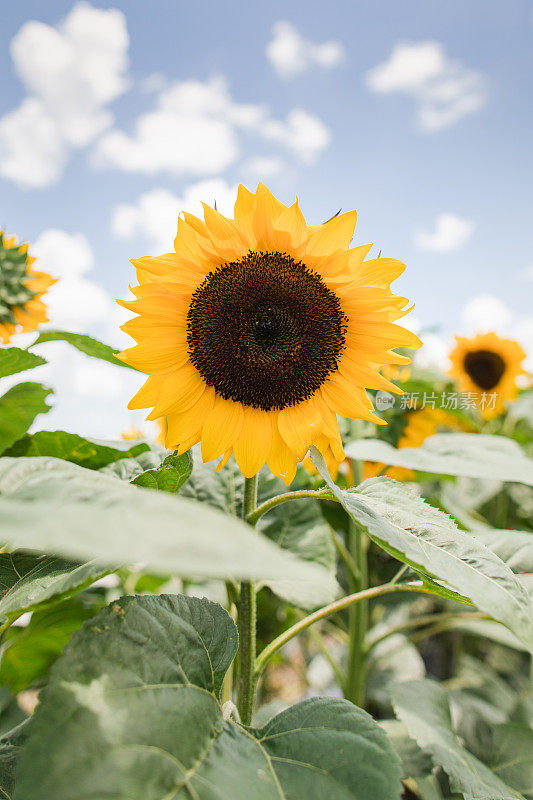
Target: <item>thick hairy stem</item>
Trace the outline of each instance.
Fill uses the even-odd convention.
[[[344,691],[345,698],[359,706],[364,706],[364,693],[366,670],[366,658],[365,639],[368,626],[368,600],[364,599],[362,601],[351,606],[349,612],[349,638],[347,672],[346,681]],[[368,587],[366,542],[363,531],[354,521],[350,519],[349,534],[349,551],[355,563],[358,573],[357,580],[352,580],[353,587],[352,591],[364,592]]]
[[[239,674],[237,688],[237,706],[242,723],[248,726],[251,722],[254,704],[255,686],[256,626],[256,593],[253,583],[245,581],[241,583],[238,607],[239,655]],[[257,487],[257,476],[245,479],[242,519],[247,520],[256,507]]]

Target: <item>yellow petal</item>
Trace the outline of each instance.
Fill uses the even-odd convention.
[[[215,393],[213,387],[206,387],[198,401],[186,411],[182,413],[171,413],[167,415],[167,423],[168,427],[166,439],[167,447],[175,448],[194,437],[198,441],[207,415],[212,408],[214,401]]]
[[[242,430],[234,446],[234,455],[240,470],[246,478],[253,477],[263,466],[270,452],[272,440],[272,419],[269,413],[261,410],[248,407],[245,411]]]
[[[282,438],[274,421],[272,428],[272,443],[270,452],[267,459],[267,463],[269,468],[273,474],[281,478],[287,486],[291,483],[295,476],[297,467],[297,459],[295,455]]]
[[[204,462],[213,460],[217,458],[234,445],[234,443],[240,434],[243,426],[244,416],[242,404],[229,400],[217,395],[212,409],[207,417],[202,430],[202,457]]]
[[[337,216],[320,226],[311,235],[308,242],[306,250],[310,255],[319,256],[329,254],[337,250],[347,249],[353,236],[357,219],[357,215],[356,211],[351,211]]]

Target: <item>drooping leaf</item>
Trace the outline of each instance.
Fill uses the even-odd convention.
[[[5,452],[5,456],[22,457],[50,456],[68,461],[88,468],[97,470],[109,464],[124,458],[133,457],[149,449],[149,444],[141,441],[133,444],[129,441],[121,440],[110,442],[102,442],[85,438],[65,431],[39,431],[31,435],[26,435],[21,438]]]
[[[401,760],[403,773],[402,779],[415,778],[430,775],[433,769],[433,764],[429,754],[420,749],[415,740],[410,737],[405,726],[399,720],[393,719],[387,719],[380,722],[381,726],[385,731],[392,742],[397,753]]]
[[[428,437],[420,447],[396,449],[385,441],[377,439],[361,439],[349,443],[345,448],[346,454],[351,458],[383,463],[387,465],[405,467],[427,473],[434,473],[443,475],[462,476],[523,483],[533,486],[533,461],[516,442],[504,436],[469,433],[440,433]]]
[[[21,551],[0,553],[0,618],[11,621],[22,614],[50,601],[63,599],[91,584],[103,575],[109,573],[109,568],[96,561],[81,564],[56,557]]]
[[[38,337],[31,347],[51,341],[64,341],[70,344],[77,349],[89,356],[123,367],[130,369],[136,369],[115,357],[118,351],[88,335],[58,330],[48,330],[40,332]]]
[[[135,486],[102,473],[85,469],[58,458],[0,458],[0,541],[18,548],[36,550],[84,561],[95,559],[113,568],[119,563],[141,564],[163,574],[258,580],[288,580],[309,582],[317,586],[317,591],[329,591],[331,576],[323,567],[296,558],[239,520],[201,503]]]
[[[399,763],[388,738],[370,716],[346,701],[325,698],[306,701],[273,718],[262,730],[253,730],[224,719],[216,695],[237,648],[237,633],[233,621],[222,608],[204,599],[175,596],[126,597],[114,603],[76,634],[52,670],[51,679],[32,721],[32,729],[18,769],[15,800],[42,800],[43,796],[61,800],[100,800],[104,797],[133,800],[192,797],[196,800],[215,800],[228,797],[234,800],[323,800],[324,796],[335,800],[400,800]]]
[[[176,494],[187,481],[191,474],[193,466],[192,454],[189,451],[181,455],[174,454],[167,456],[161,465],[157,468],[148,470],[135,477],[132,481],[135,485]]]
[[[354,490],[342,490],[330,480],[321,455],[315,449],[313,458],[323,477],[345,509],[367,532],[369,537],[390,553],[432,580],[432,586],[436,591],[440,585],[457,593],[504,624],[524,642],[533,653],[533,609],[531,601],[523,586],[506,564],[472,535],[459,530],[455,523],[445,514],[429,505],[406,485],[387,478],[375,478],[368,480]]]
[[[38,383],[28,382],[18,384],[9,389],[0,399],[0,453],[2,453],[18,439],[24,435],[38,414],[48,412],[51,408],[45,401],[52,390]]]
[[[393,702],[398,718],[404,723],[411,737],[415,739],[421,749],[431,754],[435,765],[443,768],[449,777],[452,790],[463,794],[466,800],[519,800],[519,795],[512,791],[508,785],[478,759],[464,748],[453,731],[449,703],[445,690],[434,681],[424,679],[395,685],[391,690]]]
[[[6,348],[0,348],[0,377],[4,377],[24,371],[47,363],[45,359],[38,355],[16,347],[8,347]]]

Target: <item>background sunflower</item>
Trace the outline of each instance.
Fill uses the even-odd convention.
[[[0,339],[7,344],[15,332],[30,332],[36,330],[40,324],[48,321],[45,305],[41,299],[44,293],[57,281],[44,272],[37,272],[32,268],[35,258],[28,256],[28,244],[18,245],[15,237],[7,238],[0,228]]]
[[[378,372],[384,365],[409,363],[409,358],[392,351],[398,347],[420,347],[418,337],[393,323],[409,311],[406,298],[393,295],[389,285],[406,268],[401,262],[386,257],[364,261],[371,245],[349,248],[356,222],[356,211],[336,216],[323,225],[308,226],[296,201],[290,208],[278,201],[262,183],[254,194],[240,185],[233,220],[204,204],[204,221],[186,212],[179,221],[174,253],[134,260],[140,285],[132,290],[137,299],[119,303],[140,315],[122,326],[138,343],[121,354],[121,359],[150,376],[129,404],[130,408],[154,407],[148,419],[167,418],[166,446],[182,453],[201,440],[204,461],[222,457],[221,468],[233,453],[244,476],[253,477],[264,463],[288,484],[312,443],[339,463],[344,457],[336,415],[384,423],[374,413],[366,388],[402,391]]]
[[[506,402],[514,399],[518,392],[516,378],[525,372],[521,364],[527,356],[521,346],[514,340],[499,337],[494,331],[469,338],[456,336],[456,346],[449,355],[452,365],[449,375],[456,379],[462,391],[475,393],[480,411],[487,420],[493,418],[504,412]],[[494,395],[494,403],[487,400],[487,395]]]

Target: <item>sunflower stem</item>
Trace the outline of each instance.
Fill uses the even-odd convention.
[[[241,720],[244,725],[250,725],[253,711],[256,679],[254,670],[256,653],[256,593],[254,584],[244,580],[240,586],[240,595],[238,605],[239,661],[239,672],[237,688],[237,706]],[[245,479],[242,517],[247,521],[256,506],[257,490],[257,476]]]
[[[344,697],[359,706],[364,706],[366,667],[366,658],[365,639],[368,627],[368,602],[365,598],[360,602],[352,605],[349,610],[349,638],[347,672]],[[368,586],[367,544],[362,528],[350,517],[348,537],[348,550],[356,566],[358,574],[349,576],[349,583],[351,592],[364,593]]]
[[[428,594],[437,594],[420,581],[415,583],[393,584],[388,583],[377,587],[373,587],[344,597],[310,614],[287,629],[262,650],[256,659],[255,668],[257,678],[261,674],[270,658],[284,645],[294,637],[315,623],[353,605],[385,594],[399,592],[412,592]]]
[[[248,514],[247,521],[254,526],[261,517],[273,508],[283,503],[294,500],[303,499],[332,500],[338,502],[327,486],[321,489],[315,490],[298,490],[282,494],[267,500]]]

